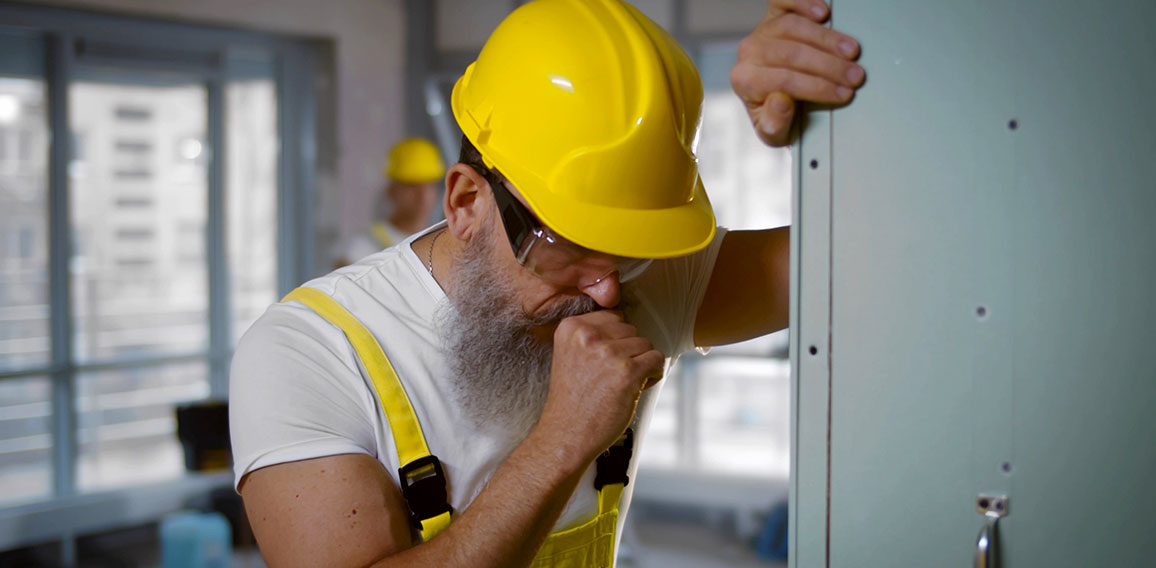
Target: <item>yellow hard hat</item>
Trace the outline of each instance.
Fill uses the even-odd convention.
[[[384,176],[397,182],[409,184],[421,184],[441,180],[445,175],[445,166],[437,147],[430,141],[419,138],[411,138],[402,141],[393,147],[389,153],[387,166],[383,171]]]
[[[631,5],[615,0],[539,0],[527,3],[510,14],[491,35],[477,59],[457,82],[452,93],[452,111],[465,136],[477,147],[487,165],[500,171],[518,190],[542,222],[562,236],[584,247],[615,255],[640,258],[668,258],[692,253],[706,247],[715,235],[715,218],[698,173],[694,151],[701,119],[702,83],[694,64],[671,36]]]

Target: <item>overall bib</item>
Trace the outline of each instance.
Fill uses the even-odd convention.
[[[428,541],[450,524],[453,511],[448,502],[445,474],[438,459],[430,453],[415,412],[401,383],[380,345],[366,327],[332,297],[314,288],[299,287],[281,300],[300,302],[343,331],[368,374],[390,426],[398,455],[400,485],[411,511],[411,518],[423,541]],[[598,492],[599,513],[589,521],[571,529],[549,534],[531,565],[537,568],[557,567],[562,568],[609,567],[614,564],[619,501],[624,487],[629,481],[627,470],[633,447],[633,433],[629,428],[625,436],[597,459],[595,487]]]

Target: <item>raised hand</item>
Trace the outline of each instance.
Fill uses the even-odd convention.
[[[590,460],[615,442],[629,424],[642,391],[661,378],[665,359],[662,353],[654,349],[649,340],[639,336],[636,328],[625,321],[619,310],[602,310],[564,319],[555,331],[549,395],[538,426],[548,429],[565,440],[564,446]]]
[[[780,146],[788,144],[797,100],[836,105],[847,104],[865,78],[865,71],[855,61],[861,52],[856,39],[823,26],[830,16],[829,7],[821,0],[770,0],[767,15],[739,45],[738,57],[730,76],[732,87],[745,104],[757,134],[767,145]]]

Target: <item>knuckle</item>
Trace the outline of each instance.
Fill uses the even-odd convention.
[[[656,362],[661,355],[659,352],[651,348],[632,359],[632,370],[637,373],[643,373],[653,368]]]
[[[564,318],[559,323],[556,329],[556,333],[561,334],[567,334],[573,332],[576,327],[581,324],[574,318]]]
[[[800,98],[810,100],[821,98],[822,93],[828,88],[833,89],[834,85],[824,79],[813,76],[800,74],[797,74],[792,77],[792,91],[797,94],[796,98]]]
[[[793,73],[787,73],[782,79],[780,83],[781,90],[793,96],[798,96],[801,82],[797,74]]]
[[[750,57],[752,49],[751,45],[754,40],[754,34],[747,36],[738,43],[736,54],[737,52],[737,59],[741,61]]]
[[[805,61],[805,54],[802,46],[792,43],[785,43],[776,50],[776,59],[784,66],[792,68],[799,68]]]
[[[646,354],[650,359],[652,363],[656,363],[661,364],[665,359],[665,355],[660,351],[652,347]]]
[[[756,32],[743,38],[738,45],[737,52],[737,60],[740,61],[755,59],[759,57],[764,48],[766,40],[762,38],[761,30],[756,30]],[[759,27],[769,27],[769,24],[764,24]]]
[[[749,66],[742,63],[733,66],[730,73],[730,82],[733,89],[741,95],[748,93],[752,90],[751,79],[751,72]]]
[[[771,25],[774,29],[775,35],[780,36],[785,36],[792,35],[791,32],[806,24],[809,20],[792,12],[788,12],[772,21]]]
[[[568,318],[562,320],[556,327],[553,335],[554,337],[555,345],[561,344],[570,337],[574,336],[576,329],[576,324]]]
[[[641,350],[644,354],[649,355],[650,353],[657,352],[651,341],[645,337],[639,336],[640,341],[641,345]]]
[[[771,35],[776,35],[780,33],[784,25],[784,21],[791,14],[788,12],[785,12],[770,18],[763,22],[760,26],[765,32]]]
[[[601,335],[595,327],[587,325],[580,325],[574,332],[574,336],[579,343],[584,346],[589,346],[597,342]]]
[[[591,351],[593,356],[599,359],[612,359],[616,355],[611,345],[604,342],[598,342],[592,346]]]

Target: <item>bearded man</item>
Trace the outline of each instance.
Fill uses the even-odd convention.
[[[536,0],[516,9],[498,28],[453,90],[453,112],[464,133],[460,161],[447,170],[443,223],[300,288],[268,310],[243,338],[234,357],[230,397],[237,484],[266,562],[274,566],[611,566],[629,502],[635,450],[643,442],[658,383],[675,357],[689,349],[743,340],[787,326],[788,229],[730,232],[717,227],[693,157],[703,91],[691,60],[664,31],[628,4],[613,0]],[[764,141],[784,144],[797,99],[843,104],[862,80],[854,40],[822,26],[828,7],[812,0],[772,0],[769,16],[744,43],[731,79]]]

